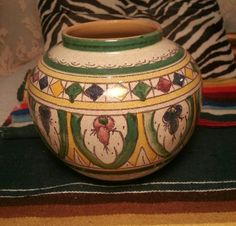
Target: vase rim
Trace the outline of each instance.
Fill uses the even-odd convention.
[[[102,20],[83,23],[73,25],[65,29],[62,34],[62,42],[65,47],[75,49],[89,51],[97,51],[104,50],[103,46],[107,51],[111,51],[131,49],[139,47],[142,47],[156,43],[162,39],[162,32],[159,23],[152,21],[148,19],[120,19],[116,20]]]
[[[74,38],[89,39],[94,39],[103,41],[120,39],[129,38],[146,35],[155,32],[161,33],[161,29],[160,24],[154,21],[147,19],[117,19],[115,20],[102,20],[94,21],[83,23],[78,23],[68,27],[63,31],[63,35],[69,36]],[[102,30],[99,29],[102,28]]]

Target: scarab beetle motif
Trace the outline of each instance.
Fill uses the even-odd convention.
[[[164,114],[162,119],[166,129],[168,129],[169,133],[172,135],[174,135],[178,129],[179,127],[179,119],[181,119],[182,121],[183,117],[181,116],[182,112],[182,106],[178,104],[179,105],[174,105],[169,108],[168,109]]]

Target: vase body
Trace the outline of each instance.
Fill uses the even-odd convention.
[[[34,71],[30,76],[27,84],[29,107],[34,122],[42,138],[52,151],[63,161],[77,171],[90,177],[105,180],[128,180],[144,176],[157,170],[173,159],[191,137],[200,108],[200,100],[201,78],[199,70],[190,55],[181,47],[163,37],[158,24],[145,20],[116,20],[114,21],[98,21],[73,26],[66,29],[63,34],[61,43],[51,49],[42,57]]]

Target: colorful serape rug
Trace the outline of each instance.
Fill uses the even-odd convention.
[[[203,80],[202,101],[202,109],[198,123],[199,125],[204,126],[217,127],[221,127],[236,126],[236,78],[231,79],[219,80]]]
[[[0,140],[0,225],[124,225],[228,225],[236,225],[236,141],[235,137],[236,127],[220,128],[210,128],[198,126],[191,140],[173,161],[162,169],[146,177],[134,181],[115,183],[104,182],[91,179],[74,172],[51,154],[44,145],[39,138],[4,139]]]
[[[27,105],[21,91],[18,96],[19,103],[1,128],[0,149],[0,225],[138,225],[207,225],[211,226],[226,225],[236,225],[236,79],[231,79],[219,81],[203,81],[203,108],[196,129],[191,139],[175,159],[162,169],[146,177],[134,181],[110,183],[94,180],[76,173],[53,156],[42,142],[35,131],[30,118]]]

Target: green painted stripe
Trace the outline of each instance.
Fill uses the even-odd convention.
[[[106,40],[78,38],[73,37],[63,34],[62,37],[63,46],[64,46],[71,49],[83,51],[107,52],[116,51],[120,51],[138,48],[140,48],[151,45],[155,43],[160,41],[162,38],[162,33],[158,31],[145,35],[143,35],[131,38],[126,38],[115,40]]]
[[[169,59],[159,61],[154,63],[131,67],[117,68],[102,68],[104,69],[98,68],[86,68],[69,66],[63,65],[55,62],[50,59],[47,54],[44,55],[43,60],[46,65],[52,68],[63,72],[67,72],[76,74],[97,75],[101,76],[127,74],[143,72],[162,68],[172,64],[183,58],[185,54],[185,50],[183,48],[179,48],[179,50],[175,55],[168,58]]]

